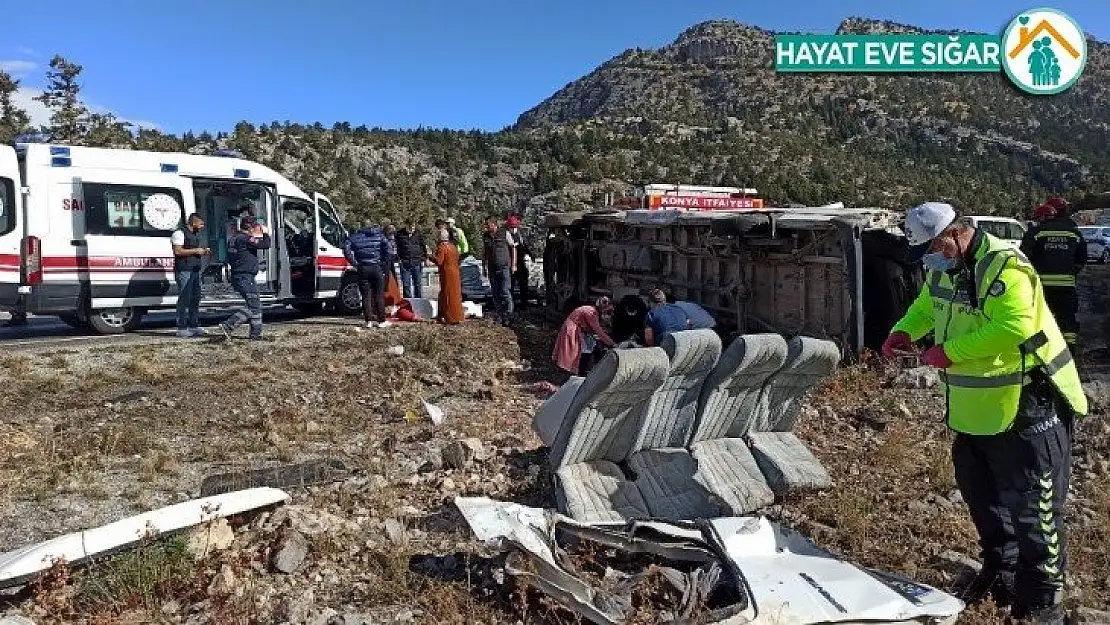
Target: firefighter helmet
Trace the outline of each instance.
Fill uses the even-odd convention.
[[[1036,221],[1043,221],[1055,217],[1058,211],[1056,207],[1047,202],[1036,208],[1033,215],[1033,219]]]

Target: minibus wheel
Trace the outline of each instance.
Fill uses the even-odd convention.
[[[89,314],[89,325],[96,332],[103,335],[128,333],[137,329],[141,321],[143,314],[141,310],[131,307],[126,308],[116,308],[92,310]]]

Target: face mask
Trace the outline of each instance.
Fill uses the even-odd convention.
[[[954,268],[956,263],[955,259],[950,259],[940,252],[933,252],[925,255],[922,259],[922,263],[926,269],[931,271],[946,272]]]

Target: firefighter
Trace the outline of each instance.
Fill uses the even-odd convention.
[[[924,352],[922,360],[939,369],[946,406],[946,425],[956,433],[952,449],[956,480],[980,539],[984,568],[959,595],[969,604],[992,596],[998,604],[1010,604],[1012,616],[1038,623],[1064,623],[1060,602],[1066,566],[1064,510],[1070,472],[1071,419],[1087,414],[1087,403],[1072,356],[1045,301],[1039,276],[1023,254],[957,216],[949,204],[929,202],[911,209],[905,223],[911,245],[930,244],[922,261],[926,269],[925,283],[915,301],[884,342],[883,353],[888,359],[913,348],[913,342],[934,331],[936,343]]]
[[[1040,276],[1048,306],[1054,316],[1073,355],[1077,357],[1076,346],[1078,331],[1076,315],[1078,311],[1078,298],[1076,288],[1076,276],[1087,262],[1087,250],[1086,243],[1078,227],[1069,214],[1067,203],[1061,198],[1052,198],[1035,210],[1034,219],[1037,223],[1026,232],[1021,244],[1021,250],[1028,258]]]

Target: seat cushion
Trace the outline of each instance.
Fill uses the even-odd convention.
[[[840,358],[839,346],[833,341],[801,336],[796,336],[789,341],[787,358],[781,368],[766,381],[765,388],[767,410],[751,425],[751,431],[771,431],[788,432],[794,429],[800,410],[808,394],[835,372]]]
[[[781,496],[791,492],[821,490],[832,487],[832,479],[820,462],[797,436],[791,432],[758,432],[750,434],[754,459],[775,494]]]
[[[635,482],[654,518],[672,521],[678,521],[727,516],[730,512],[727,504],[697,480],[697,463],[688,450],[673,448],[640,451],[629,457],[628,464],[635,477]]]
[[[691,450],[698,467],[696,479],[710,491],[723,500],[729,508],[729,513],[736,516],[748,514],[774,502],[774,495],[743,439],[724,438],[695,443]]]
[[[588,523],[618,523],[633,519],[645,519],[651,516],[643,497],[635,484],[627,480],[619,467],[611,462],[600,460],[569,465],[559,468],[555,474],[557,498],[560,512],[578,521]]]
[[[624,350],[611,350],[582,381],[570,404],[556,434],[547,459],[553,469],[585,462],[604,460],[615,462],[624,462],[635,441],[636,429],[647,406],[647,399],[661,386],[669,370],[669,359],[659,346]]]
[[[660,388],[652,394],[647,409],[643,415],[633,452],[644,450],[682,448],[686,446],[696,417],[702,384],[717,363],[721,350],[721,339],[711,330],[687,330],[669,334],[663,340],[660,346],[667,354],[670,361],[670,368],[667,376]]]
[[[716,365],[706,378],[702,386],[698,410],[690,442],[694,443],[716,439],[743,437],[749,430],[752,423],[765,421],[768,408],[763,387],[765,381],[781,367],[786,358],[788,348],[785,338],[776,334],[739,335],[721,355]]]

